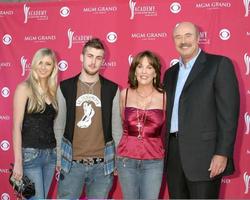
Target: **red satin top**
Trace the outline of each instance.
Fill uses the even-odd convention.
[[[150,109],[146,111],[132,107],[125,107],[124,111],[123,128],[124,131],[122,137],[118,146],[117,152],[118,156],[139,159],[143,160],[150,159],[163,159],[165,152],[163,146],[163,139],[162,135],[165,131],[164,132],[165,116],[165,110],[161,109]],[[137,124],[139,116],[139,119],[144,119],[144,124],[141,133],[143,139],[138,139],[139,133]],[[147,114],[145,119],[143,116],[141,116]]]

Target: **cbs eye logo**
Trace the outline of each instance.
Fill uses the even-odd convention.
[[[3,193],[1,196],[1,200],[10,200],[10,197],[8,193]]]
[[[12,41],[12,39],[11,35],[7,34],[5,34],[2,39],[2,41],[5,45],[9,45]]]
[[[62,60],[58,63],[58,67],[60,71],[66,71],[68,67],[68,62],[64,60]]]
[[[10,95],[10,91],[8,87],[3,87],[1,91],[1,95],[6,98]]]
[[[9,150],[10,146],[10,144],[7,140],[3,140],[0,145],[1,149],[4,151],[5,151]]]
[[[231,35],[230,36],[230,31],[227,29],[222,29],[219,34],[219,37],[223,40],[228,40],[229,39]]]
[[[62,7],[60,10],[60,15],[63,17],[67,17],[70,13],[70,9],[67,7]]]
[[[181,11],[181,7],[180,3],[176,2],[173,2],[170,6],[170,11],[175,14],[179,13]]]
[[[117,34],[114,32],[109,32],[106,37],[106,38],[109,43],[112,43],[116,42],[117,38]]]

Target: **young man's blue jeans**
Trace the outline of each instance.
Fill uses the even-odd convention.
[[[72,166],[69,173],[61,173],[58,188],[58,199],[79,199],[81,196],[84,187],[85,185],[86,191],[86,195],[88,199],[106,199],[113,184],[113,174],[105,176],[104,173],[104,163],[101,163],[90,165],[83,164],[73,161]]]
[[[163,169],[164,164],[163,160],[140,160],[127,158],[123,158],[119,157],[116,161],[116,165],[118,170],[119,183],[120,182],[123,194],[123,199],[158,199],[162,181]]]
[[[32,199],[46,199],[50,188],[54,173],[55,173],[56,161],[56,150],[54,149],[42,149],[28,148],[24,148],[22,149],[23,155],[23,165],[24,175],[26,175],[31,181],[35,183],[35,196],[32,197]]]

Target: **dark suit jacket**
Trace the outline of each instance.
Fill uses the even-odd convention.
[[[223,155],[228,157],[228,163],[223,175],[227,175],[232,174],[234,170],[233,157],[233,153],[239,113],[239,92],[237,80],[231,60],[226,57],[217,55],[212,55],[201,51],[195,62],[182,91],[179,102],[179,150],[183,169],[187,178],[192,181],[197,181],[210,180],[208,170],[213,154]],[[174,98],[179,68],[179,62],[166,71],[164,77],[164,86],[167,92],[168,101],[167,108],[167,133],[169,134]],[[168,136],[167,140],[166,144],[168,144]]]

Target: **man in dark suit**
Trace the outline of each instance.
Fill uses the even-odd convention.
[[[238,82],[234,71],[234,67],[230,59],[223,56],[208,54],[201,50],[198,45],[199,39],[199,33],[198,29],[193,23],[187,22],[182,22],[175,27],[173,33],[173,38],[175,43],[176,49],[180,55],[179,62],[166,71],[164,77],[164,85],[167,92],[168,99],[167,112],[167,153],[166,157],[167,179],[170,198],[218,198],[221,180],[222,176],[234,173],[233,154],[239,111],[239,95]]]

